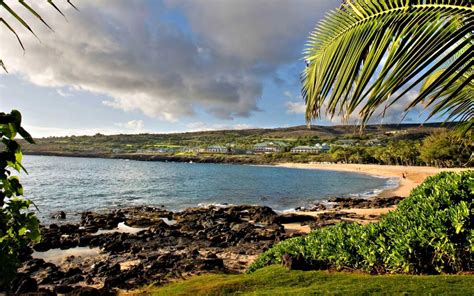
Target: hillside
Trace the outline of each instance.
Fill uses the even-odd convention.
[[[313,144],[317,142],[332,142],[342,139],[356,139],[365,140],[375,138],[385,140],[416,139],[421,139],[436,130],[442,129],[441,124],[426,124],[422,127],[418,124],[406,124],[392,125],[369,125],[361,134],[358,127],[352,126],[313,126],[309,128],[305,126],[298,126],[285,128],[265,129],[231,130],[211,131],[165,134],[107,135],[56,137],[52,137],[36,139],[37,145],[23,144],[24,152],[37,154],[48,153],[113,153],[114,149],[123,153],[136,153],[144,149],[164,147],[186,147],[204,148],[210,145],[231,145],[245,149],[251,148],[254,144],[264,141],[281,141],[286,142],[291,146]],[[394,133],[388,135],[389,131]]]

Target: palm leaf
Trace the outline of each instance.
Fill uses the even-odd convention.
[[[4,65],[3,60],[0,59],[0,67],[2,67],[7,74],[8,72],[6,66]]]
[[[0,8],[2,7],[11,15],[25,28],[29,31],[36,37],[38,38],[32,29],[26,21],[21,17],[19,15],[16,11],[11,8],[2,0],[0,0]],[[33,15],[38,19],[47,27],[51,30],[53,30],[38,12],[37,12],[29,5],[23,0],[18,0],[19,3],[24,7]],[[26,50],[20,38],[15,29],[2,18],[0,18],[0,22],[4,24],[7,28],[9,30],[14,34],[23,50]],[[56,10],[62,15],[65,16],[62,11],[58,8],[52,0],[45,0]],[[0,61],[0,66],[8,73],[7,69],[5,65],[1,59]],[[72,0],[67,0],[67,3],[75,9],[78,10],[78,8],[70,1]]]
[[[308,122],[321,116],[324,106],[326,114],[332,117],[337,114],[347,118],[357,110],[363,126],[381,106],[388,108],[403,97],[407,92],[417,87],[426,80],[425,87],[416,99],[405,107],[407,111],[428,98],[426,106],[434,106],[431,116],[439,112],[448,111],[448,118],[469,121],[473,114],[459,109],[472,107],[472,103],[449,104],[441,101],[465,98],[472,101],[472,84],[465,80],[459,82],[462,76],[472,81],[472,48],[474,25],[474,10],[470,0],[354,0],[329,13],[316,27],[310,36],[304,54],[308,65],[302,76],[302,94],[307,106],[306,117]],[[449,61],[448,66],[435,77],[427,78]],[[447,95],[449,91],[456,92],[455,96]],[[471,98],[466,95],[470,91]]]

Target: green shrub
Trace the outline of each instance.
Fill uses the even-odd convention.
[[[26,172],[21,163],[22,157],[22,153],[20,145],[14,140],[18,132],[29,143],[34,143],[33,139],[21,126],[21,114],[14,109],[10,114],[0,113],[0,211],[0,291],[4,288],[15,275],[18,264],[21,251],[32,241],[39,241],[40,237],[39,227],[39,223],[34,213],[27,211],[32,201],[19,197],[23,195],[23,188],[19,181],[19,177],[11,175],[13,170],[19,172],[22,170]]]
[[[366,225],[343,223],[316,230],[306,236],[291,239],[281,242],[260,256],[249,270],[251,272],[269,264],[280,263],[283,255],[288,254],[295,258],[301,258],[314,269],[331,267],[341,269],[345,268],[358,269],[374,273],[451,273],[473,269],[474,265],[473,195],[474,191],[474,171],[466,171],[461,173],[445,172],[429,178],[411,192],[410,196],[402,201],[396,210],[383,217],[380,222]]]

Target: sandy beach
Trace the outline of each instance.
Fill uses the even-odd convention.
[[[462,171],[468,169],[460,168],[442,168],[419,166],[404,166],[384,165],[362,164],[336,164],[314,163],[309,164],[293,163],[282,163],[277,165],[278,166],[289,168],[326,170],[350,172],[360,173],[389,178],[398,178],[398,187],[381,192],[378,196],[385,197],[396,196],[407,197],[411,190],[423,182],[427,177],[432,176],[444,171]],[[374,215],[379,216],[394,210],[396,206],[386,208],[360,209],[344,209],[339,211],[353,213],[367,218]],[[295,224],[290,225],[285,225],[286,231],[307,233],[310,232],[308,227]],[[295,212],[306,215],[317,216],[322,213],[332,211],[327,211]],[[369,220],[362,220],[357,222],[366,223]]]
[[[393,195],[407,197],[412,189],[423,182],[428,177],[444,171],[462,171],[468,169],[460,168],[442,168],[419,166],[404,166],[384,165],[362,164],[334,164],[314,163],[310,164],[288,163],[283,163],[276,165],[281,167],[304,169],[309,169],[330,170],[337,171],[354,172],[368,174],[378,176],[391,178],[395,177],[399,179],[399,187],[380,193],[384,196]]]

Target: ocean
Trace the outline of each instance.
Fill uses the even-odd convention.
[[[42,156],[27,156],[23,160],[23,164],[28,170],[29,175],[21,174],[25,197],[31,199],[39,209],[38,215],[43,223],[51,222],[50,217],[52,212],[65,211],[70,221],[78,218],[78,213],[89,210],[93,211],[143,205],[163,206],[170,210],[179,210],[189,207],[208,205],[247,204],[268,206],[278,211],[290,210],[300,206],[308,206],[315,202],[337,196],[367,196],[374,195],[386,188],[393,186],[393,180],[363,174],[331,171],[294,169],[280,167],[239,165],[133,161],[114,159],[85,158]]]

